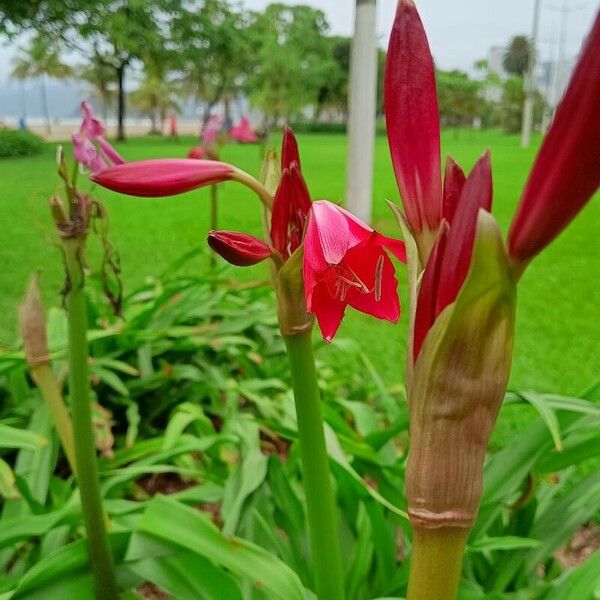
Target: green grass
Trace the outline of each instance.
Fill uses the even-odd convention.
[[[516,351],[510,386],[514,388],[576,394],[600,378],[600,320],[598,316],[598,291],[600,207],[597,197],[565,232],[529,269],[520,284]],[[48,302],[58,303],[62,277],[59,251],[52,245],[53,236],[46,199],[60,188],[55,172],[54,145],[48,145],[39,157],[0,160],[0,212],[4,241],[0,250],[0,259],[3,269],[0,279],[0,342],[10,346],[16,339],[16,306],[31,270],[42,267],[44,292]],[[107,206],[111,221],[111,238],[121,253],[125,291],[192,248],[203,245],[208,225],[208,190],[201,190],[174,198],[149,200],[120,196],[98,188],[94,192]],[[516,137],[494,132],[444,133],[444,151],[454,155],[467,170],[487,146],[492,150],[495,192],[495,215],[506,232],[536,149],[521,150]],[[304,173],[314,198],[340,201],[344,192],[345,158],[345,137],[333,135],[299,135]],[[395,326],[349,312],[340,334],[358,339],[389,384],[402,380],[406,316]],[[221,227],[260,234],[259,202],[247,191],[234,183],[221,186]],[[379,137],[376,146],[374,205],[375,226],[389,235],[398,235],[398,230],[384,199],[399,199],[384,137]],[[131,140],[117,147],[127,159],[184,155],[193,142],[190,138],[175,142],[151,137]],[[222,158],[256,174],[259,169],[259,148],[230,145],[223,149]],[[238,273],[240,277],[251,278],[264,274],[261,266]],[[207,256],[199,256],[188,268],[206,269]],[[406,278],[401,271],[402,297],[406,299]]]

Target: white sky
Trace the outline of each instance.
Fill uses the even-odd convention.
[[[534,0],[415,0],[426,28],[437,65],[443,69],[470,69],[477,59],[486,57],[489,47],[505,45],[514,34],[530,34]],[[577,54],[584,36],[591,26],[594,17],[600,6],[600,0],[540,0],[542,5],[538,43],[538,50],[542,60],[554,59],[557,53],[561,14],[560,10],[564,5],[569,11],[566,23],[566,57]],[[355,0],[278,0],[288,4],[308,4],[322,10],[326,13],[331,26],[331,33],[350,35],[353,29]],[[379,41],[382,47],[386,46],[397,0],[378,0],[377,7]],[[0,80],[5,80],[9,71],[14,48],[0,45]],[[262,9],[275,0],[242,0],[242,5],[252,9]]]

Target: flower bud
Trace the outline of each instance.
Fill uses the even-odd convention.
[[[271,248],[262,241],[250,235],[239,232],[229,231],[211,231],[208,236],[208,244],[213,250],[228,262],[237,266],[250,266],[258,263],[270,257],[272,253]]]
[[[145,197],[161,197],[175,195],[208,185],[231,179],[234,172],[233,167],[225,163],[209,160],[175,159],[152,159],[126,163],[94,173],[90,178],[95,182],[108,189],[129,195]]]
[[[39,286],[39,272],[35,272],[31,277],[25,298],[18,308],[21,331],[25,353],[28,365],[32,367],[37,365],[49,363],[49,353],[46,332],[46,325],[43,306]]]
[[[410,444],[406,479],[409,515],[414,526],[422,528],[471,527],[475,521],[482,491],[483,465],[488,441],[505,393],[512,358],[516,292],[501,234],[493,217],[484,210],[479,210],[477,232],[469,272],[456,300],[441,312],[428,332],[416,362],[408,390],[410,417]]]

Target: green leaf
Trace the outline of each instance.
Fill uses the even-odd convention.
[[[539,395],[534,392],[529,391],[527,392],[521,392],[521,396],[526,400],[537,410],[548,429],[554,441],[554,444],[557,451],[562,451],[563,446],[560,429],[557,417],[555,412],[548,404],[543,396]]]
[[[270,592],[273,599],[288,600],[305,600],[305,592],[297,575],[286,565],[256,545],[238,538],[228,538],[217,529],[207,516],[196,510],[187,507],[167,497],[155,496],[149,503],[140,520],[138,530],[150,536],[200,554],[237,575],[247,578],[257,586]]]
[[[34,450],[48,445],[48,439],[45,437],[33,431],[19,429],[5,425],[0,423],[0,448],[24,448]]]
[[[394,505],[386,499],[374,489],[366,483],[360,475],[355,471],[344,453],[334,432],[326,423],[324,427],[327,449],[330,458],[333,460],[357,482],[371,497],[397,515],[408,520],[408,514],[404,511]]]
[[[14,473],[8,464],[4,460],[0,458],[0,496],[6,499],[17,499],[21,497],[15,485],[15,477]]]
[[[483,552],[501,550],[511,550],[528,548],[532,548],[541,545],[540,541],[535,539],[516,536],[503,536],[501,537],[485,537],[476,540],[468,546],[468,551],[473,552]]]
[[[221,510],[224,521],[223,533],[230,535],[236,531],[244,502],[263,482],[267,473],[267,456],[263,455],[260,449],[258,425],[252,420],[239,417],[230,422],[226,432],[238,434],[242,443],[242,454],[243,458],[241,463],[227,481],[224,491]]]
[[[129,565],[129,569],[144,579],[157,585],[178,600],[242,600],[242,595],[238,585],[230,575],[206,558],[191,551],[179,551],[169,555],[144,559]],[[143,536],[137,537],[137,543],[143,543]]]

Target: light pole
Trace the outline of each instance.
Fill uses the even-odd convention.
[[[526,148],[530,145],[533,119],[535,81],[535,74],[537,47],[537,40],[541,0],[534,0],[534,9],[532,30],[525,85],[525,97],[523,111],[521,143],[521,147]]]
[[[346,205],[349,210],[367,223],[371,221],[372,205],[373,164],[374,152],[377,85],[376,0],[356,0],[355,29],[351,51],[349,96],[348,101],[349,116],[348,121],[348,143],[346,193]]]

